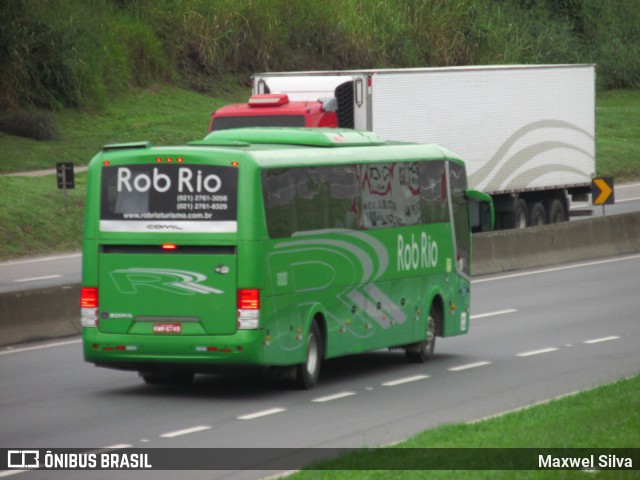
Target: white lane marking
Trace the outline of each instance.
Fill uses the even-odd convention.
[[[80,343],[83,341],[80,339],[74,340],[58,342],[50,343],[44,345],[40,345],[31,347],[17,348],[12,348],[10,347],[4,350],[0,351],[0,355],[5,355],[9,354],[42,349],[50,348],[67,345]]]
[[[270,409],[253,413],[237,417],[238,420],[250,420],[279,413],[286,411],[286,409],[282,408],[273,408]]]
[[[211,427],[202,425],[203,426],[198,426],[172,432],[165,433],[160,435],[160,437],[165,438],[172,438],[176,437],[190,434],[206,430],[211,429]]]
[[[480,362],[476,362],[455,367],[449,368],[448,370],[453,372],[457,372],[470,369],[479,367],[487,365],[489,365],[493,362],[487,361],[478,361]]]
[[[516,278],[521,277],[540,274],[572,269],[593,266],[631,260],[640,259],[640,255],[631,255],[629,256],[583,263],[550,268],[504,275],[488,278],[484,278],[472,280],[472,283],[482,283],[506,279]]]
[[[62,276],[63,275],[56,274],[54,275],[50,275],[37,277],[33,277],[20,279],[15,279],[14,282],[17,283],[22,283],[27,282],[44,280],[56,278],[61,278]]]
[[[553,352],[558,350],[558,348],[553,347],[549,347],[547,348],[546,348],[530,351],[520,353],[515,356],[519,357],[526,357]]]
[[[74,254],[60,255],[38,258],[32,258],[24,260],[15,260],[3,262],[0,263],[0,267],[4,266],[25,264],[42,262],[49,261],[80,257],[82,253],[72,253]]]
[[[588,344],[593,344],[610,341],[619,339],[622,337],[616,336],[607,336],[609,337],[605,337],[588,340],[583,342],[583,343]]]
[[[625,188],[631,188],[640,187],[640,183],[632,183],[628,184],[616,185],[615,188],[617,190]]]
[[[299,470],[287,470],[289,471],[285,471],[281,472],[265,477],[262,478],[262,480],[276,480],[289,477],[301,471]]]
[[[430,378],[430,375],[414,375],[416,376],[407,377],[387,382],[386,382],[381,385],[385,386],[390,387],[421,380],[425,379]]]
[[[616,203],[623,203],[625,202],[636,201],[640,200],[640,197],[631,197],[633,198],[617,199],[616,198]]]
[[[346,391],[347,392],[343,392],[332,395],[317,398],[312,400],[312,402],[321,403],[322,403],[343,398],[351,396],[356,395],[356,392]]]
[[[134,446],[131,444],[115,444],[117,445],[108,446],[93,450],[90,450],[86,453],[94,453],[98,454],[112,452],[110,451],[116,450],[132,448]]]
[[[485,313],[481,314],[472,315],[471,314],[470,319],[474,320],[488,317],[501,315],[518,312],[518,310],[516,309],[506,309],[504,310],[503,310],[492,312]]]
[[[0,471],[0,478],[6,477],[22,473],[29,471],[30,470],[7,470],[5,471]]]

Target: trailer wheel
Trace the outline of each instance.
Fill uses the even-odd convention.
[[[529,218],[529,214],[527,204],[523,199],[520,198],[515,201],[513,211],[507,211],[502,214],[502,228],[507,229],[521,229],[527,226]]]
[[[311,389],[316,385],[319,379],[323,348],[323,342],[322,335],[317,323],[314,321],[307,337],[307,350],[305,362],[297,366],[296,371],[296,383],[299,388],[304,389]]]
[[[567,213],[562,202],[556,198],[547,203],[547,211],[548,215],[549,223],[558,223],[567,221]]]
[[[547,218],[545,208],[541,202],[536,202],[531,205],[529,216],[529,225],[534,226],[539,226],[547,224]]]

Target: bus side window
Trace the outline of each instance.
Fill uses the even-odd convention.
[[[329,171],[328,176],[329,200],[330,204],[329,211],[330,224],[327,228],[338,229],[357,229],[358,213],[361,209],[358,182],[355,166],[335,167],[327,167]]]
[[[434,161],[432,162],[421,162],[420,167],[420,192],[423,223],[427,224],[436,223],[447,223],[449,220],[448,197],[447,192],[446,171],[444,161]]]
[[[296,187],[294,174],[295,169],[280,169],[276,170],[265,170],[262,174],[263,194],[267,226],[270,238],[280,238],[289,237],[297,226],[295,203]]]
[[[355,166],[326,167],[267,170],[263,172],[263,193],[267,225],[270,238],[285,238],[301,233],[341,229],[355,229],[357,225],[357,215],[361,208],[358,197],[358,185]]]
[[[470,240],[471,238],[468,199],[466,195],[467,182],[464,167],[453,162],[449,162],[449,173],[453,219],[455,232],[456,250],[456,263],[458,271],[470,276],[470,263],[471,259],[470,254],[471,249]]]
[[[322,166],[263,170],[263,192],[267,225],[270,238],[284,238],[299,234],[335,230],[351,229],[365,230],[449,222],[448,190],[446,176],[446,165],[444,161],[374,163],[344,166]],[[466,201],[463,185],[467,183],[462,169],[462,185],[459,180],[451,181],[463,198],[456,197],[458,201]],[[464,228],[459,235],[464,235]]]

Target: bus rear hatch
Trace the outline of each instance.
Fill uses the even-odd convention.
[[[100,232],[105,241],[101,242],[98,261],[99,308],[98,325],[100,331],[106,333],[154,334],[160,335],[173,334],[233,334],[236,329],[236,254],[234,237],[237,232],[237,207],[238,167],[231,165],[189,164],[188,159],[156,157],[146,152],[136,158],[136,163],[102,162]]]
[[[235,333],[237,320],[236,303],[236,258],[234,247],[216,247],[178,246],[172,244],[170,249],[163,250],[160,246],[103,246],[99,258],[100,306],[98,324],[99,330],[104,333],[124,333],[137,334],[226,335]]]

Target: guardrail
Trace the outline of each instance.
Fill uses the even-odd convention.
[[[14,292],[0,293],[0,345],[6,345],[35,340],[61,337],[75,335],[81,332],[79,303],[80,285],[67,285],[62,286]]]
[[[640,251],[640,212],[629,213],[581,220],[519,230],[508,230],[483,233],[473,236],[473,247],[472,272],[474,276],[516,270],[541,267],[589,259],[627,254]]]
[[[629,213],[517,230],[497,231],[474,235],[472,269],[474,276],[522,269],[542,267],[589,259],[640,252],[640,212]],[[35,340],[75,335],[81,332],[79,320],[79,284],[0,294],[0,346]]]

